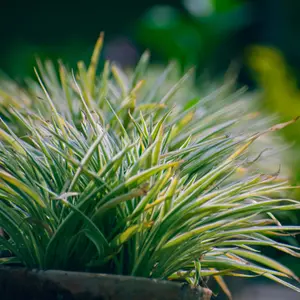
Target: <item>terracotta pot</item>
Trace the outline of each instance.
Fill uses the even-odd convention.
[[[0,267],[0,286],[1,300],[18,300],[22,299],[31,300],[91,300],[187,300],[209,300],[211,297],[211,290],[204,288],[193,288],[178,283],[135,277],[100,274],[88,273],[70,272],[51,270],[46,271],[30,270],[22,268]]]

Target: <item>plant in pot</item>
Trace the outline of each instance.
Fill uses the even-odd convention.
[[[96,45],[89,68],[80,61],[76,75],[60,63],[58,78],[52,64],[41,65],[37,72],[38,84],[31,82],[21,94],[15,89],[2,91],[2,100],[10,97],[19,107],[2,107],[5,119],[2,123],[0,133],[0,226],[5,234],[0,237],[0,247],[7,252],[0,260],[3,265],[10,265],[0,269],[0,285],[5,299],[84,299],[210,299],[211,293],[206,287],[205,278],[213,277],[230,299],[231,297],[222,276],[264,276],[299,292],[299,288],[289,280],[299,280],[289,269],[259,253],[257,246],[269,246],[299,258],[299,248],[282,241],[281,236],[298,232],[300,226],[282,226],[276,218],[277,212],[300,209],[299,201],[286,198],[285,192],[292,187],[277,175],[260,174],[252,168],[247,153],[253,143],[267,133],[280,129],[294,121],[269,127],[260,133],[245,131],[245,127],[259,122],[242,113],[243,107],[237,97],[240,93],[232,94],[232,81],[228,81],[206,97],[196,97],[188,82],[191,71],[166,90],[169,84],[168,77],[173,71],[172,64],[151,84],[147,84],[148,52],[143,55],[134,72],[123,72],[116,66],[106,62],[100,76],[96,76],[96,68],[102,43],[102,35]],[[189,282],[190,287],[182,288],[180,284],[148,280],[144,278]],[[28,100],[26,105],[22,105],[22,96]],[[240,175],[240,168],[249,170]],[[21,287],[21,294],[15,288]]]

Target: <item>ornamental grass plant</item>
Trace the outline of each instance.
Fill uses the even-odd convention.
[[[0,236],[0,248],[10,254],[0,258],[2,264],[21,264],[29,268],[86,271],[182,281],[195,285],[203,284],[203,278],[213,277],[230,298],[230,294],[223,279],[224,276],[263,276],[300,292],[297,276],[286,267],[260,253],[259,247],[271,247],[299,258],[299,247],[286,243],[282,236],[297,234],[300,226],[281,225],[276,216],[282,212],[299,210],[299,201],[291,199],[285,193],[292,188],[287,181],[275,174],[264,173],[252,167],[261,156],[249,160],[249,148],[261,138],[295,121],[269,126],[257,133],[256,128],[266,124],[265,120],[254,117],[239,91],[233,92],[233,82],[229,79],[220,87],[211,86],[212,91],[205,96],[196,94],[198,90],[189,81],[192,74],[190,70],[174,84],[167,79],[173,76],[174,65],[170,64],[157,78],[147,77],[149,54],[145,52],[134,71],[126,72],[106,61],[98,77],[97,66],[103,39],[102,34],[97,42],[89,67],[79,61],[77,71],[73,72],[60,62],[58,73],[52,63],[38,64],[37,82],[29,81],[25,88],[14,85],[11,81],[3,81],[0,96],[2,120],[0,135],[0,225],[7,237]]]

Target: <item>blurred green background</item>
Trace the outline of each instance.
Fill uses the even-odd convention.
[[[135,63],[138,56],[145,48],[149,48],[157,61],[165,61],[175,57],[184,65],[196,64],[201,71],[207,71],[213,75],[223,73],[233,59],[243,63],[244,48],[253,43],[272,45],[281,50],[296,70],[300,68],[300,42],[298,38],[300,1],[294,0],[189,0],[98,1],[87,0],[82,2],[63,0],[42,1],[34,0],[2,0],[0,12],[0,30],[1,36],[0,59],[0,69],[14,77],[21,77],[31,74],[36,55],[42,58],[60,58],[72,65],[80,58],[87,59],[100,30],[106,32],[106,55],[124,65]],[[240,82],[251,84],[250,77],[247,71],[242,69]]]
[[[188,0],[98,1],[87,0],[78,2],[62,0],[43,1],[33,0],[2,0],[0,11],[0,32],[1,36],[0,59],[0,70],[16,79],[32,76],[36,57],[62,60],[71,66],[75,66],[78,59],[89,60],[95,42],[100,32],[104,31],[106,36],[103,57],[113,60],[125,67],[135,64],[142,52],[147,48],[151,50],[153,62],[165,63],[171,59],[179,60],[183,70],[189,66],[196,65],[199,74],[207,74],[212,78],[223,75],[232,61],[237,62],[241,69],[238,78],[240,84],[247,84],[250,88],[261,87],[265,90],[265,98],[269,100],[269,110],[280,114],[283,119],[300,115],[300,40],[298,36],[300,29],[300,0]],[[263,61],[268,57],[268,63],[273,67],[268,70],[255,70],[267,76],[268,80],[255,78],[250,70],[245,53],[250,46],[255,44],[274,47],[285,61],[277,60],[272,53],[262,55]],[[297,143],[300,150],[300,124],[286,132],[287,141]],[[296,155],[294,167],[296,180],[300,181],[300,155]],[[269,297],[256,295],[256,299],[282,299],[278,290],[273,297],[268,290]],[[285,69],[286,63],[294,77],[294,84],[291,88]],[[248,299],[246,295],[254,296],[250,292],[240,296],[235,299]],[[285,294],[286,299],[294,299],[294,294]],[[299,268],[295,265],[290,265],[299,275]],[[294,222],[299,222],[299,218],[294,216]],[[272,253],[275,258],[279,253]],[[286,264],[285,257],[281,258]]]

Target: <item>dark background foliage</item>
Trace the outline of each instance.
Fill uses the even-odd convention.
[[[125,65],[134,63],[141,51],[149,47],[155,59],[165,61],[171,58],[178,58],[183,65],[197,64],[200,70],[209,70],[213,75],[225,70],[233,59],[243,61],[244,50],[249,44],[258,43],[276,46],[283,52],[292,66],[299,69],[300,65],[300,40],[298,39],[300,2],[296,0],[189,0],[183,1],[179,0],[109,1],[74,1],[2,0],[0,14],[0,32],[1,36],[0,59],[0,69],[15,77],[20,77],[31,74],[36,55],[43,58],[61,58],[72,65],[80,58],[87,59],[97,36],[100,31],[105,31],[108,51],[107,55]],[[240,80],[249,84],[248,72],[242,72]],[[212,3],[213,9],[208,12],[205,8],[205,3]],[[121,49],[118,54],[116,49]]]

